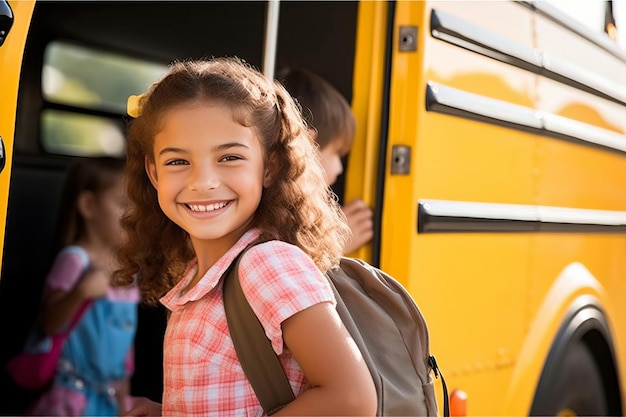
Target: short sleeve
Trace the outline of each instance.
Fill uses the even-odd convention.
[[[273,348],[277,354],[281,354],[283,349],[282,322],[297,313],[319,303],[328,302],[335,305],[336,301],[328,280],[320,271],[309,256],[296,246],[281,241],[270,241],[253,247],[241,258],[239,274],[240,280],[243,291],[248,301],[264,328],[267,336],[271,340]]]
[[[59,252],[49,272],[46,282],[46,290],[58,290],[69,291],[78,281],[89,264],[89,259],[88,255],[84,249],[78,246],[68,246]]]

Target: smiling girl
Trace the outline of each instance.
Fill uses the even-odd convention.
[[[372,379],[359,351],[336,312],[334,295],[323,273],[338,264],[350,232],[335,197],[328,189],[317,151],[296,104],[280,84],[266,80],[261,73],[236,58],[217,58],[209,61],[177,62],[140,100],[128,133],[128,157],[126,177],[132,207],[122,222],[129,238],[122,249],[118,279],[122,284],[136,277],[147,301],[161,301],[170,311],[164,342],[164,389],[162,405],[139,398],[128,415],[205,416],[260,416],[264,413],[239,363],[227,325],[222,297],[222,276],[237,255],[252,243],[260,242],[243,255],[239,268],[241,287],[264,328],[297,396],[295,400],[273,415],[375,415],[376,395]]]

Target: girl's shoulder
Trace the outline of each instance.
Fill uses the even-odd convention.
[[[253,257],[273,255],[280,256],[291,255],[298,256],[302,255],[307,256],[304,251],[296,245],[280,240],[268,240],[260,243],[252,244],[248,249],[244,256],[252,254]]]
[[[59,251],[49,272],[47,280],[47,286],[53,288],[68,290],[76,283],[83,273],[90,265],[90,259],[86,250],[79,246],[75,245],[71,245],[65,247]]]
[[[91,263],[89,254],[83,247],[76,245],[69,245],[60,250],[55,259],[52,269],[63,268],[61,269],[69,268],[73,270],[79,270],[81,271],[87,269]]]
[[[76,245],[70,245],[61,249],[58,255],[57,254],[57,259],[73,259],[85,268],[90,265],[90,258],[88,252],[82,246]]]
[[[319,303],[326,302],[334,305],[336,301],[330,283],[317,267],[309,256],[298,247],[284,242],[272,241],[258,244],[250,248],[242,257],[239,266],[238,276],[242,290],[251,307],[262,324],[275,352],[281,355],[284,343],[281,324],[288,318],[301,311]]]
[[[302,249],[297,246],[284,241],[276,240],[271,240],[264,242],[255,244],[248,249],[243,255],[240,264],[240,268],[253,269],[261,268],[273,270],[286,269],[299,269],[318,270],[313,261]]]

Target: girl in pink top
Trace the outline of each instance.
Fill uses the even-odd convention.
[[[268,80],[254,68],[235,58],[218,58],[210,60],[173,63],[168,73],[133,104],[129,103],[129,113],[135,117],[129,128],[126,178],[131,206],[122,223],[129,236],[121,251],[117,280],[130,283],[136,275],[146,301],[161,301],[170,311],[164,342],[164,388],[162,404],[138,398],[128,416],[263,416],[262,409],[240,365],[226,323],[222,293],[222,276],[232,261],[250,242],[264,241],[248,251],[241,260],[239,274],[244,293],[263,326],[287,374],[297,399],[273,415],[375,415],[376,395],[372,379],[360,353],[335,310],[335,298],[322,272],[337,266],[350,233],[340,208],[326,183],[317,150],[295,102],[280,84]]]
[[[121,287],[111,285],[112,272],[117,268],[115,254],[125,236],[119,221],[128,204],[123,183],[124,160],[110,157],[76,158],[67,176],[60,213],[59,238],[59,251],[46,279],[39,324],[43,333],[52,334],[62,331],[85,304],[89,305],[65,342],[53,381],[28,410],[29,415],[48,416],[116,416],[123,413],[129,404],[130,382],[134,366],[133,344],[137,323],[137,305],[139,301],[139,290],[130,279],[129,285]]]

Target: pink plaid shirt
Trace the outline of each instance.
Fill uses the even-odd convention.
[[[257,239],[260,233],[257,229],[251,229],[221,258],[216,262],[189,292],[183,292],[195,274],[197,266],[195,261],[191,263],[179,283],[160,300],[171,312],[164,340],[164,386],[162,416],[220,416],[255,417],[265,415],[240,365],[229,333],[223,305],[221,277],[236,256],[250,243]],[[239,275],[243,290],[281,361],[296,396],[307,389],[307,382],[303,373],[295,360],[283,343],[281,323],[291,316],[313,305],[323,302],[335,303],[335,298],[327,280],[308,256],[296,246],[280,241],[270,241],[256,246],[247,252],[240,263]]]

